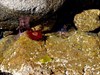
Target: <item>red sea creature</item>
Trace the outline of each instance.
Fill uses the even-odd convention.
[[[38,30],[34,31],[31,29],[27,30],[26,32],[29,38],[33,40],[37,40],[37,41],[42,39],[42,35],[41,30]]]
[[[42,35],[41,31],[43,30],[35,30],[33,31],[30,27],[29,23],[30,21],[30,17],[26,16],[21,16],[19,19],[19,25],[17,29],[19,30],[19,34],[25,30],[26,30],[26,33],[30,39],[34,40],[38,40],[37,41],[42,39]]]

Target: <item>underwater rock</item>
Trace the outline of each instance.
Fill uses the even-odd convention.
[[[100,27],[100,10],[98,9],[88,9],[90,10],[86,10],[78,14],[74,17],[74,21],[75,25],[78,29],[78,30],[83,31],[91,31],[95,30],[95,29]]]
[[[31,75],[29,74],[36,75],[41,75],[41,71],[42,69],[40,68],[41,66],[37,64],[34,64],[39,62],[39,60],[40,60],[46,56],[47,59],[45,60],[47,61],[49,60],[46,60],[51,58],[44,52],[46,52],[45,48],[42,47],[44,42],[39,41],[38,43],[38,41],[34,41],[27,37],[29,36],[26,35],[26,31],[25,33],[22,33],[19,37],[18,39],[17,37],[17,41],[12,45],[11,46],[10,48],[6,49],[4,53],[3,54],[4,59],[3,60],[1,67],[0,65],[1,71],[10,72],[12,72],[13,75]],[[36,70],[37,73],[38,69],[38,66],[39,68],[40,74],[38,73],[39,74],[34,74]],[[16,59],[17,61],[14,60]]]
[[[20,15],[28,15],[32,17],[30,18],[34,18],[32,19],[37,20],[43,17],[45,17],[51,15],[46,13],[50,13],[49,12],[53,14],[59,7],[63,4],[64,0],[0,0],[0,28],[5,29],[5,28],[10,29],[8,28],[13,29],[13,27],[17,27],[18,25],[18,24],[17,20]]]
[[[6,50],[10,48],[11,44],[12,46],[13,44],[16,40],[16,36],[12,35],[5,37],[4,39],[0,39],[0,64],[4,58],[3,59],[3,54]]]
[[[14,32],[10,31],[4,31],[3,33],[3,37],[6,37],[12,34]]]
[[[56,22],[56,20],[49,19],[49,20],[42,23],[35,25],[37,26],[32,27],[33,30],[38,30],[42,29],[42,32],[46,32],[51,31],[54,26]]]
[[[98,32],[98,36],[100,37],[100,32]]]
[[[3,53],[2,58],[3,56],[3,60],[0,65],[0,70],[3,72],[8,72],[14,75],[53,75],[51,74],[58,75],[70,75],[68,74],[75,75],[73,74],[78,75],[87,74],[91,75],[91,74],[95,75],[100,74],[100,38],[95,34],[91,33],[87,33],[78,31],[73,31],[75,32],[68,32],[69,36],[65,38],[58,36],[58,33],[49,33],[44,35],[47,36],[47,40],[42,41],[36,41],[32,40],[27,36],[26,32],[22,33],[21,34],[17,39],[17,40],[13,42],[13,44],[8,47],[8,44],[3,41],[1,41],[6,39],[6,37],[1,40],[0,42],[0,43],[4,42],[3,43],[1,47],[1,48],[7,47]]]
[[[3,30],[13,30],[18,27],[18,20],[16,19],[17,20],[12,20],[4,21],[0,21],[0,29]]]

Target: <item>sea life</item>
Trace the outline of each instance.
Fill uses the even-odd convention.
[[[42,34],[41,30],[38,30],[34,31],[31,29],[27,30],[26,32],[29,38],[33,40],[37,40],[37,41],[41,39],[42,39]]]
[[[43,57],[38,61],[42,63],[47,63],[52,61],[53,60],[50,56],[46,55],[43,56],[45,57]]]
[[[67,27],[68,26],[64,25],[59,32],[59,35],[62,36],[66,36],[67,28]]]
[[[19,19],[19,25],[17,29],[18,31],[19,29],[19,33],[20,33],[28,29],[30,29],[30,24],[29,26],[30,21],[30,17],[28,16],[24,16],[22,15]]]
[[[24,16],[22,15],[19,19],[19,25],[17,29],[18,31],[19,29],[19,35],[24,31],[26,30],[26,33],[30,39],[35,40],[39,40],[43,37],[42,36],[41,30],[42,32],[41,28],[40,30],[35,30],[35,27],[33,31],[30,27],[30,23],[29,25],[30,21],[30,17],[28,16]]]

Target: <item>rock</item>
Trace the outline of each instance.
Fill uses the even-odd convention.
[[[25,75],[34,74],[35,72],[34,73],[35,69],[36,69],[36,73],[39,69],[40,73],[39,72],[37,73],[39,74],[35,74],[36,75],[40,74],[38,75],[41,75],[41,70],[42,72],[41,66],[37,64],[34,63],[37,62],[41,59],[46,55],[47,57],[47,54],[45,54],[45,50],[46,52],[45,48],[42,48],[43,42],[39,41],[41,42],[33,41],[27,37],[26,33],[22,34],[21,35],[18,39],[19,40],[15,42],[14,45],[11,45],[13,46],[5,50],[5,52],[3,54],[4,60],[3,58],[4,63],[1,63],[6,65],[6,67],[1,66],[2,68],[0,68],[6,72],[9,71],[9,73],[12,69],[12,74],[15,75]],[[8,58],[7,62],[8,61],[6,64],[6,58],[7,60]],[[15,61],[15,57],[16,59],[18,61]],[[34,71],[33,68],[33,64],[35,68],[34,67]],[[9,62],[9,66],[7,65]],[[10,70],[5,70],[8,69]],[[24,52],[24,56],[23,54]],[[6,55],[7,53],[7,57]],[[38,58],[37,56],[38,54]],[[22,40],[24,41],[21,41]],[[9,68],[10,67],[12,68]],[[17,72],[14,72],[15,71]]]
[[[16,29],[18,26],[18,20],[16,19],[17,20],[12,20],[4,21],[0,21],[0,29],[3,30],[10,30],[8,31]]]
[[[91,74],[95,75],[100,74],[100,53],[100,38],[95,34],[91,33],[87,33],[78,31],[73,31],[75,32],[67,32],[70,33],[68,37],[64,38],[60,37],[57,36],[57,33],[51,33],[44,35],[47,36],[47,40],[45,41],[35,41],[30,39],[26,34],[26,32],[22,33],[21,36],[17,37],[17,40],[12,43],[10,43],[10,47],[8,43],[5,43],[8,41],[5,41],[8,37],[6,37],[1,40],[0,41],[0,49],[5,52],[2,52],[3,61],[1,62],[0,69],[3,72],[8,72],[14,75],[53,75],[51,74],[58,75],[62,75],[67,74],[65,75],[72,74],[70,75],[78,74],[76,75],[89,74],[89,75]],[[5,48],[5,50],[2,49]],[[12,36],[8,36],[10,37]],[[12,39],[14,39],[13,37]],[[11,40],[10,38],[9,40]]]
[[[100,37],[100,32],[98,32],[98,36]]]
[[[51,31],[54,26],[56,22],[56,20],[49,19],[49,20],[42,23],[35,25],[37,26],[32,27],[33,31],[35,27],[35,30],[40,30],[40,28],[42,28],[42,32],[46,32]]]
[[[14,32],[10,31],[4,31],[3,33],[3,37],[6,37],[12,34]]]
[[[100,10],[98,9],[89,9],[91,10],[86,10],[78,14],[74,17],[74,21],[75,25],[78,29],[78,30],[83,31],[91,31],[95,30],[95,29],[100,27]]]
[[[4,38],[5,39],[0,39],[0,64],[4,58],[3,57],[3,52],[5,52],[16,40],[16,36],[11,35]]]
[[[36,20],[37,20],[43,17],[44,16],[49,16],[45,14],[48,14],[46,13],[52,12],[52,13],[54,12],[63,4],[64,0],[0,0],[0,28],[5,29],[12,29],[17,27],[18,26],[18,22],[17,20],[20,15],[28,15],[35,19]]]

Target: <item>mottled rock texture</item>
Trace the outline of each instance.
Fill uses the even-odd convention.
[[[10,29],[11,29],[15,28],[18,24],[18,20],[17,22],[16,18],[17,20],[20,15],[25,15],[23,14],[28,15],[29,15],[33,18],[35,19],[39,19],[45,15],[46,16],[47,16],[46,14],[50,12],[52,12],[52,13],[56,11],[57,9],[58,8],[63,4],[64,0],[0,0],[0,28],[7,29],[5,28]]]
[[[95,30],[95,29],[100,27],[100,10],[98,9],[88,9],[90,10],[86,10],[78,14],[74,17],[74,21],[75,25],[78,29],[78,30],[83,31],[91,31]]]
[[[97,35],[92,33],[88,33],[77,31],[65,33],[69,35],[67,37],[63,38],[57,33],[54,33],[46,34],[47,38],[48,37],[46,41],[35,41],[30,39],[26,34],[26,32],[22,33],[20,37],[16,37],[18,38],[12,42],[10,41],[14,39],[15,39],[16,36],[9,36],[5,38],[3,38],[0,42],[0,48],[3,50],[0,50],[0,53],[2,60],[0,67],[1,71],[6,72],[12,73],[14,75],[75,75],[100,75],[100,39]],[[10,42],[9,44],[6,42]],[[2,49],[5,48],[5,50]],[[13,38],[10,38],[11,37]],[[6,41],[7,40],[9,41]]]

